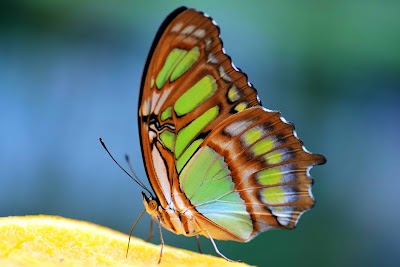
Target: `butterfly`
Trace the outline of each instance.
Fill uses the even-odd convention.
[[[295,133],[294,126],[283,118],[280,113],[263,107],[254,88],[248,81],[246,74],[234,66],[229,56],[225,53],[217,24],[207,15],[196,10],[182,7],[172,12],[160,26],[150,50],[144,69],[139,96],[138,119],[141,148],[146,173],[155,195],[142,193],[145,209],[160,226],[176,234],[191,236],[203,235],[211,240],[217,253],[227,259],[216,247],[214,239],[247,242],[268,229],[291,229],[295,227],[301,215],[315,204],[311,189],[313,181],[308,173],[312,166],[325,163],[325,157],[307,151]]]

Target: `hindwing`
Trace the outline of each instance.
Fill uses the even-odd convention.
[[[285,121],[278,112],[267,110],[262,107],[252,107],[229,117],[217,126],[204,141],[184,168],[180,178],[182,190],[200,213],[213,222],[218,222],[221,227],[235,232],[239,239],[247,241],[253,238],[260,232],[273,228],[294,228],[301,214],[313,206],[314,200],[311,192],[312,180],[308,172],[313,165],[325,163],[324,156],[312,154],[305,150],[301,142],[296,136],[293,125]]]

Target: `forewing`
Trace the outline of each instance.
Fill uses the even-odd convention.
[[[229,56],[225,54],[219,34],[219,29],[211,18],[200,12],[191,9],[181,8],[173,12],[165,21],[160,28],[149,54],[142,80],[139,103],[139,123],[142,151],[147,173],[154,191],[159,198],[162,204],[170,201],[170,188],[174,177],[181,172],[182,168],[207,136],[218,124],[233,114],[259,104],[255,89],[248,83],[246,75],[234,67]]]

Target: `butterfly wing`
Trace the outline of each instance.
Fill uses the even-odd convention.
[[[321,156],[312,154],[304,150],[301,142],[295,135],[293,126],[282,119],[279,113],[267,110],[260,106],[256,91],[248,81],[247,76],[233,65],[229,56],[225,54],[219,34],[219,29],[213,20],[201,12],[183,7],[173,12],[164,22],[160,28],[149,54],[143,75],[139,103],[139,126],[142,151],[148,178],[163,208],[174,201],[172,191],[175,182],[196,211],[194,215],[203,229],[207,229],[213,238],[246,241],[251,239],[259,232],[272,228],[293,228],[301,214],[315,203],[310,192],[312,181],[307,172],[313,165],[323,163],[325,159]]]
[[[229,57],[224,53],[222,43],[219,37],[219,30],[214,21],[202,13],[195,10],[182,7],[170,14],[161,26],[154,41],[147,60],[143,74],[139,100],[139,125],[142,153],[147,173],[152,187],[163,206],[170,202],[172,178],[176,173],[175,166],[180,171],[183,164],[187,161],[189,154],[185,153],[190,145],[194,149],[194,144],[200,146],[199,137],[203,139],[217,124],[233,114],[252,106],[259,105],[256,92],[247,81],[246,75],[235,68]]]
[[[231,116],[218,125],[207,137],[183,169],[180,176],[180,187],[191,203],[204,218],[196,218],[202,222],[204,228],[211,229],[208,225],[216,223],[222,228],[215,231],[210,230],[211,237],[218,239],[226,239],[227,232],[234,236],[229,239],[245,241],[250,240],[263,231],[274,228],[294,228],[302,213],[313,206],[314,200],[311,192],[312,180],[307,171],[314,165],[325,163],[325,157],[313,154],[305,150],[300,140],[296,136],[293,125],[285,121],[278,112],[267,110],[261,107],[252,107]]]

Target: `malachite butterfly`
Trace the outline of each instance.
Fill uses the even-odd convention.
[[[143,192],[143,200],[146,210],[159,225],[174,233],[189,236],[204,235],[214,243],[213,239],[248,242],[262,232],[271,229],[291,229],[295,227],[301,215],[315,204],[311,189],[313,181],[309,174],[311,166],[325,163],[325,157],[307,151],[297,137],[292,124],[287,122],[279,113],[262,107],[256,91],[248,81],[246,74],[235,67],[223,48],[219,28],[211,18],[197,10],[181,7],[170,14],[159,29],[149,53],[142,78],[139,101],[138,118],[142,154],[148,178],[155,195],[146,196]]]

